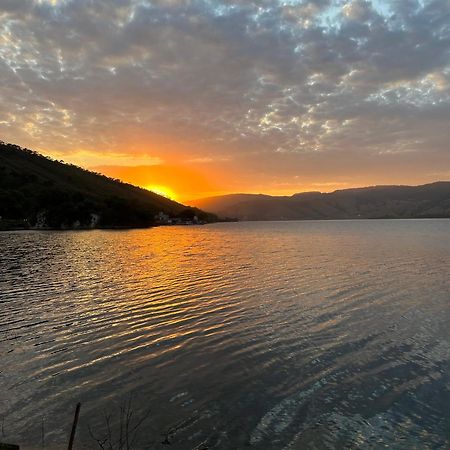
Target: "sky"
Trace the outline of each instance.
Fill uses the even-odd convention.
[[[0,139],[160,192],[180,201],[233,192],[249,192],[285,195],[305,191],[323,191],[379,184],[417,184],[450,179],[450,0],[259,0],[0,0]]]

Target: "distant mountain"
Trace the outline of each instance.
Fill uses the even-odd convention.
[[[240,220],[292,220],[325,219],[402,218],[450,218],[450,182],[438,182],[419,186],[380,186],[341,190],[330,193],[310,192],[297,194],[290,196],[273,196],[257,194],[234,194],[197,200],[188,203],[206,211],[210,211],[222,217],[236,218]]]
[[[187,220],[196,216],[203,221],[215,221],[215,216],[170,200],[164,197],[132,185],[67,164],[50,159],[30,150],[0,141],[0,229],[37,227],[46,228],[145,227],[155,224],[155,215],[161,212],[167,216]]]

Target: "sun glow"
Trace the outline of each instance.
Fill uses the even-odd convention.
[[[147,185],[149,186],[145,186],[145,189],[157,194],[163,196],[172,200],[176,200],[176,195],[174,191],[168,187],[167,186],[159,185]]]
[[[156,164],[141,166],[122,166],[119,161],[119,165],[90,166],[90,169],[113,178],[117,178],[123,181],[157,193],[176,201],[183,203],[194,199],[212,196],[225,191],[221,187],[223,182],[221,173],[217,168],[205,167],[201,163],[198,168],[191,165]]]

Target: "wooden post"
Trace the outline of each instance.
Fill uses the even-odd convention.
[[[77,426],[79,415],[81,404],[82,403],[77,403],[74,418],[71,433],[68,448],[68,450],[72,450]]]

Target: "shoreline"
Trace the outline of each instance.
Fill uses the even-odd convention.
[[[403,220],[407,221],[411,220],[449,220],[450,217],[446,216],[433,216],[431,217],[388,217],[366,218],[337,218],[319,219],[315,218],[307,219],[289,219],[267,220],[220,220],[215,222],[197,223],[156,224],[147,226],[121,226],[99,227],[90,228],[86,227],[68,228],[55,228],[47,227],[43,228],[27,227],[29,228],[18,227],[0,228],[0,232],[21,231],[59,231],[63,232],[68,231],[96,231],[94,230],[115,231],[140,230],[160,227],[201,226],[217,223],[261,223],[278,222],[282,223],[289,222],[326,222],[337,221],[341,222],[350,221],[373,221],[386,220],[399,221]]]

